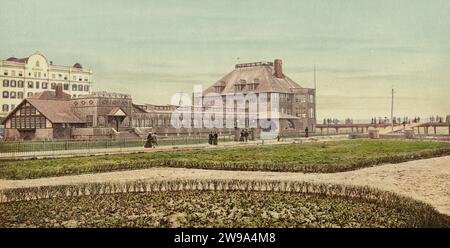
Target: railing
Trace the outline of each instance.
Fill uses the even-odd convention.
[[[42,141],[24,141],[0,142],[0,158],[26,156],[43,156],[60,155],[86,153],[97,153],[116,152],[136,150],[137,151],[144,146],[146,139],[121,139],[119,140],[66,140]],[[158,137],[158,146],[176,146],[202,144],[208,144],[208,138],[203,136],[171,137],[164,137]],[[218,142],[229,142],[234,140],[234,136],[219,136]]]
[[[127,152],[142,152],[146,139],[134,139],[100,140],[64,140],[42,141],[22,141],[0,142],[0,158],[31,157],[64,155],[101,154]],[[176,136],[158,136],[158,147],[171,146],[181,146],[201,144],[208,144],[208,137],[202,136],[186,136],[182,137]],[[284,141],[291,138],[304,138],[305,134],[299,132],[285,135],[280,135],[280,140]],[[219,135],[219,144],[225,142],[230,142],[234,141],[234,135]],[[327,134],[315,133],[311,132],[308,137],[321,136],[327,136]],[[342,135],[347,133],[338,133]],[[271,140],[276,140],[276,137]]]

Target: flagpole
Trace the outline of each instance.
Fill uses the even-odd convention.
[[[395,132],[393,131],[394,123],[393,117],[394,105],[394,88],[392,88],[391,106],[391,133]]]

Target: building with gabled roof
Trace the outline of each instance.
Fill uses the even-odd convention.
[[[263,93],[274,96],[278,99],[279,112],[278,117],[280,125],[279,130],[284,133],[304,131],[308,127],[309,131],[314,131],[316,121],[315,89],[307,88],[303,87],[287,76],[283,72],[283,67],[281,59],[277,59],[272,62],[260,62],[240,64],[235,64],[235,69],[220,79],[202,93],[202,101],[204,105],[208,100],[208,94],[221,96],[224,104],[226,106],[227,96],[240,94],[245,95],[252,93],[258,96]],[[251,126],[247,117],[245,124],[245,128]],[[260,118],[258,117],[257,128],[260,128],[259,122]],[[249,110],[246,106],[246,111],[248,114]],[[269,106],[271,100],[269,96]],[[235,113],[237,107],[235,104]],[[236,121],[236,127],[238,124],[236,119]]]

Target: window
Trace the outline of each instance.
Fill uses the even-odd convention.
[[[2,107],[2,111],[5,112],[9,112],[9,105],[5,104],[3,104]]]
[[[38,72],[38,76],[40,79],[41,75],[41,72]]]
[[[88,78],[85,78],[84,81],[88,82]]]
[[[16,87],[16,81],[15,80],[11,80],[10,85],[12,87]]]
[[[34,77],[37,78],[37,72],[34,72]]]
[[[12,91],[11,93],[10,91],[10,98],[15,99],[16,97],[16,92]]]
[[[24,73],[20,72],[17,74],[21,77],[24,75],[22,74]]]
[[[47,89],[48,87],[48,83],[46,82],[42,82],[42,86],[41,84],[42,88],[43,89]]]
[[[68,79],[67,74],[65,77],[64,75],[64,80],[67,80]]]
[[[88,92],[89,90],[89,86],[87,85],[84,86],[84,91]]]
[[[11,106],[11,110],[15,109],[15,106],[17,105],[13,104]]]
[[[36,82],[36,89],[39,89],[40,85],[40,83],[38,82]]]
[[[46,121],[45,117],[40,117],[40,126],[41,128],[45,128],[46,126]]]
[[[87,115],[86,117],[87,127],[93,127],[93,115]]]
[[[69,89],[69,84],[64,84],[63,86],[64,90],[68,91]]]
[[[3,98],[9,98],[9,92],[7,91],[3,91]]]
[[[19,99],[23,99],[23,92],[17,92],[17,98]]]
[[[33,95],[33,93],[32,92],[28,92],[27,95],[27,97],[32,97]]]
[[[52,78],[55,79],[56,77],[56,75],[54,74],[52,74]]]
[[[7,76],[8,75],[8,71],[4,71],[4,75]]]
[[[3,80],[3,87],[9,87],[9,80]]]
[[[82,81],[82,78],[80,76],[79,81]]]
[[[79,84],[81,85],[78,85],[78,91],[83,91],[83,85]]]
[[[37,68],[38,67],[40,66],[39,60],[37,60],[35,64]]]
[[[13,69],[11,72],[11,76],[15,77],[16,75],[15,71]]]
[[[24,83],[21,79],[20,81],[19,79],[17,87],[22,88],[24,87]]]
[[[51,89],[55,89],[56,87],[56,83],[51,83]]]
[[[76,91],[77,90],[77,86],[78,85],[74,84],[72,86],[72,91]]]
[[[34,86],[33,82],[32,81],[28,81],[28,85],[27,83],[28,87],[29,88],[33,88]]]

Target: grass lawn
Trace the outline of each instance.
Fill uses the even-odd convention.
[[[439,214],[434,209],[419,202],[413,202],[409,200],[400,201],[397,205],[386,205],[380,202],[356,199],[340,196],[327,196],[320,194],[309,194],[286,192],[224,191],[182,191],[170,192],[165,191],[148,193],[123,193],[104,195],[93,195],[74,197],[61,197],[28,201],[0,203],[0,227],[447,227],[450,223],[448,217]]]
[[[422,158],[450,155],[450,142],[418,141],[380,140],[349,140],[323,143],[268,145],[188,151],[175,151],[140,153],[134,154],[51,159],[16,161],[1,161],[0,168],[0,179],[22,179],[99,172],[157,167],[175,167],[213,169],[236,170],[284,171],[297,172],[321,172],[326,173],[352,170],[384,163],[397,163]]]

